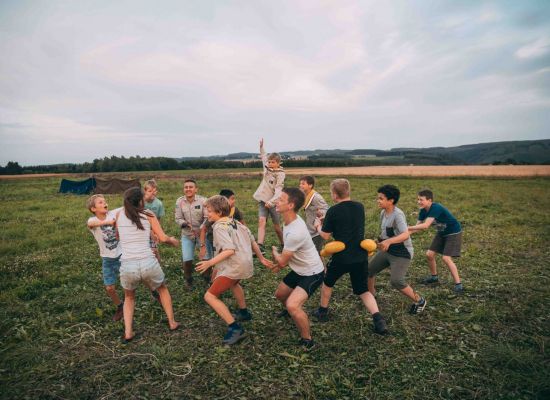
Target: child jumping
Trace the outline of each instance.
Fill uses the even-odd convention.
[[[252,250],[256,255],[261,263],[268,267],[272,267],[271,263],[263,256],[249,229],[239,222],[229,217],[231,207],[225,196],[217,195],[206,200],[205,205],[209,221],[213,224],[213,238],[216,255],[212,258],[198,263],[195,269],[201,273],[206,272],[210,267],[215,266],[212,276],[212,283],[203,298],[224,321],[229,326],[223,340],[224,344],[231,345],[236,343],[245,337],[244,328],[237,322],[253,319],[247,308],[243,289],[239,280],[251,278],[253,274],[253,267]],[[225,303],[219,298],[226,290],[231,290],[239,309],[236,314],[232,315]]]
[[[452,258],[453,257],[460,257],[462,241],[462,231],[461,226],[457,219],[444,207],[441,204],[433,202],[433,192],[429,190],[421,190],[418,194],[417,201],[420,208],[417,224],[413,226],[408,227],[409,232],[414,233],[429,228],[432,224],[436,227],[437,232],[426,254],[428,260],[428,264],[431,272],[431,276],[422,281],[426,284],[438,283],[438,278],[435,256],[436,252],[442,255],[442,259],[448,268],[454,280],[454,292],[458,294],[463,293],[464,289],[460,279],[457,267]]]
[[[119,277],[121,250],[116,234],[115,227],[115,220],[116,214],[121,208],[109,211],[107,202],[102,194],[96,194],[87,199],[87,209],[95,215],[87,220],[87,226],[97,242],[102,260],[102,264],[103,280],[106,292],[117,308],[112,318],[114,322],[123,318],[123,303],[120,299],[116,291],[116,282]]]
[[[279,215],[275,208],[276,201],[279,197],[284,186],[285,173],[281,165],[281,156],[277,153],[271,153],[267,155],[264,149],[263,142],[263,138],[260,141],[260,151],[263,167],[263,178],[259,186],[253,196],[259,203],[258,238],[258,244],[263,253],[265,253],[264,242],[266,229],[267,217],[271,216],[276,234],[282,247],[283,241],[283,237]]]

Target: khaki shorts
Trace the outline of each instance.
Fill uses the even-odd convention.
[[[135,260],[122,260],[120,270],[120,281],[123,288],[127,290],[135,290],[141,282],[147,286],[150,290],[155,290],[165,282],[165,276],[155,256],[143,259]]]
[[[444,236],[437,234],[434,238],[429,248],[429,250],[433,251],[439,254],[446,256],[456,257],[460,257],[462,241],[462,231],[460,233]]]
[[[260,200],[259,205],[259,217],[262,218],[262,217],[267,219],[270,215],[274,224],[280,225],[280,218],[279,214],[276,210],[276,208],[274,204],[271,208],[266,208],[264,202]]]

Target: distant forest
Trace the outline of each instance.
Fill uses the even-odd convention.
[[[476,144],[445,148],[441,147],[416,149],[392,149],[387,151],[370,149],[340,150],[321,150],[282,152],[284,167],[335,167],[358,166],[403,165],[471,165],[526,164],[550,164],[550,139],[545,140],[503,142]],[[10,175],[32,173],[86,173],[182,170],[199,169],[250,168],[262,168],[256,153],[236,153],[223,156],[201,157],[191,157],[178,159],[166,157],[113,156],[78,164],[71,163],[48,165],[22,166],[17,161],[9,161],[5,167],[0,166],[0,175]]]

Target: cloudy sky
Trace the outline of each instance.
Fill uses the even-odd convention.
[[[550,2],[546,1],[311,1],[208,1],[113,1],[1,0],[0,5],[0,165],[12,160],[24,165],[90,161],[102,156],[121,155],[198,156],[257,150],[259,137],[265,137],[267,151],[331,148],[375,148],[445,146],[494,141],[550,138]]]

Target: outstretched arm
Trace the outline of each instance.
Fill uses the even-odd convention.
[[[433,217],[429,217],[423,222],[419,221],[418,220],[416,225],[408,227],[408,232],[413,233],[429,228],[432,224],[435,219]]]
[[[176,238],[166,235],[161,226],[158,220],[155,215],[148,215],[147,217],[151,225],[151,229],[153,232],[161,242],[166,243],[175,247],[179,247],[179,242]]]
[[[286,250],[283,249],[282,253],[279,253],[277,248],[276,246],[272,246],[272,251],[274,262],[274,266],[273,271],[276,272],[280,271],[282,269],[287,266],[289,261],[294,254],[294,252]]]
[[[198,263],[195,269],[197,272],[202,273],[209,269],[211,267],[235,254],[235,250],[233,249],[226,249],[228,250],[223,250],[214,257],[212,259],[203,261]]]

